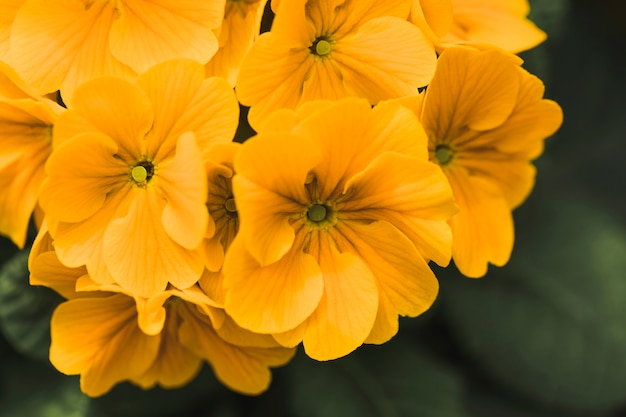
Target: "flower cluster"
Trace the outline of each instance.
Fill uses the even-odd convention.
[[[228,388],[250,395],[264,391],[270,382],[270,368],[286,364],[300,343],[311,359],[328,360],[346,356],[364,343],[383,344],[398,332],[398,316],[415,317],[428,310],[438,295],[438,282],[428,262],[445,266],[452,260],[466,277],[483,277],[489,264],[505,265],[514,241],[511,211],[525,201],[535,182],[532,161],[542,153],[543,141],[557,130],[563,118],[558,104],[543,98],[543,82],[523,69],[516,53],[539,44],[546,36],[527,19],[527,0],[279,0],[166,1],[158,0],[13,0],[4,5],[0,25],[0,230],[22,248],[32,213],[39,231],[29,257],[31,284],[49,286],[67,299],[54,312],[51,323],[50,361],[61,373],[81,375],[81,388],[87,395],[101,396],[122,380],[142,386],[178,387],[192,379],[205,361]],[[249,106],[248,121],[257,134],[248,140],[237,135],[240,105]],[[270,30],[260,35],[262,18],[276,14]]]

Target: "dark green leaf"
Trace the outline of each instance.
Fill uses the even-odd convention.
[[[0,365],[2,367],[0,399],[0,417],[85,417],[85,411],[89,399],[80,392],[78,381],[77,377],[68,377],[59,373],[50,366],[37,361],[33,361],[18,357],[5,358]]]
[[[20,251],[4,264],[0,272],[0,329],[6,338],[18,351],[35,358],[47,361],[50,342],[49,328],[52,311],[61,302],[62,298],[50,289],[30,286],[28,277],[29,275],[27,267],[28,251]]]
[[[295,415],[301,417],[461,417],[466,415],[462,409],[461,399],[462,393],[461,383],[455,374],[409,343],[397,339],[385,345],[374,347],[364,347],[342,359],[330,362],[316,362],[301,354],[288,367],[292,389],[289,404]]]
[[[445,280],[441,297],[445,298],[445,309],[462,346],[475,362],[496,380],[516,390],[522,395],[553,407],[569,409],[582,415],[609,410],[626,402],[626,286],[626,232],[620,223],[591,203],[553,192],[550,199],[542,199],[527,212],[509,266],[502,270],[495,270],[482,280],[471,280],[460,277]]]

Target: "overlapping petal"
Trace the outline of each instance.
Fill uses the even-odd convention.
[[[55,367],[66,374],[81,374],[81,390],[91,396],[98,396],[107,393],[116,383],[142,375],[151,365],[158,353],[160,338],[156,336],[147,336],[140,331],[134,318],[137,313],[133,299],[120,294],[99,298],[81,298],[68,301],[60,305],[54,312],[51,323],[51,341],[50,360]]]
[[[332,238],[323,232],[311,238],[320,242],[311,242],[311,254],[318,259],[320,269],[323,275],[323,294],[315,310],[308,319],[302,341],[307,355],[316,360],[330,360],[345,356],[363,344],[371,330],[377,313],[379,299],[376,278],[360,253],[341,252]]]
[[[459,212],[450,221],[454,238],[452,251],[454,261],[458,269],[466,276],[475,278],[483,276],[487,271],[488,262],[501,267],[508,262],[513,247],[514,239],[513,221],[510,209],[499,188],[484,178],[468,175],[461,170],[451,170],[448,175],[455,196],[460,208]]]
[[[312,256],[302,252],[301,248],[295,246],[277,262],[264,266],[260,265],[247,251],[242,238],[237,237],[231,246],[224,267],[226,293],[225,309],[241,327],[260,333],[280,333],[294,328],[306,319],[316,308],[322,296],[324,286],[321,268]]]
[[[101,75],[112,75],[130,79],[136,74],[128,66],[114,58],[109,49],[109,31],[114,20],[116,12],[114,3],[100,0],[90,2],[88,8],[81,0],[68,0],[60,2],[51,2],[43,0],[27,0],[18,11],[12,25],[10,47],[6,60],[41,94],[52,92],[61,89],[64,97],[69,99],[77,85]]]
[[[292,246],[295,234],[289,220],[299,217],[307,201],[304,188],[310,170],[319,163],[321,156],[317,146],[305,136],[301,137],[283,133],[267,134],[267,136],[258,136],[248,141],[235,158],[235,169],[238,174],[233,180],[233,188],[238,200],[238,210],[240,214],[242,235],[253,256],[262,265],[268,265],[280,259]],[[273,149],[272,154],[263,150]]]
[[[126,215],[110,222],[104,235],[103,257],[115,281],[124,287],[143,296],[150,296],[165,290],[168,281],[182,290],[196,283],[204,268],[204,259],[201,249],[189,250],[176,243],[167,233],[160,218],[167,202],[153,190],[144,190],[140,188],[135,188],[130,191],[130,205]]]
[[[190,58],[204,65],[214,55],[218,48],[218,42],[212,30],[220,26],[224,9],[224,0],[218,1],[199,2],[194,0],[181,0],[174,3],[166,0],[122,0],[118,6],[119,17],[110,26],[110,43],[111,53],[118,59],[140,73],[161,62],[178,58]]]
[[[508,60],[502,52],[492,50],[482,53],[455,47],[454,50],[445,51],[440,58],[437,71],[429,87],[429,91],[425,99],[424,108],[421,119],[430,137],[442,140],[452,139],[462,128],[467,127],[476,130],[485,130],[494,128],[502,124],[511,114],[515,106],[519,88],[519,80],[516,67]]]

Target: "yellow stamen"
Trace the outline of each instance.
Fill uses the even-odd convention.
[[[131,171],[131,175],[134,181],[138,183],[142,183],[142,182],[146,181],[148,174],[146,168],[140,165],[136,165],[138,166],[133,167]]]
[[[331,43],[326,40],[322,39],[317,42],[315,46],[315,50],[317,55],[322,56],[328,55],[331,51]]]

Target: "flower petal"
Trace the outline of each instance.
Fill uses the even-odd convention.
[[[168,389],[180,387],[191,381],[201,369],[202,361],[199,357],[180,343],[178,339],[178,334],[181,319],[174,309],[170,309],[162,332],[158,355],[150,368],[140,376],[131,379],[145,389],[151,388],[157,384],[162,387]]]
[[[51,2],[44,0],[27,0],[17,13],[11,29],[11,45],[6,60],[41,94],[49,93],[61,89],[64,99],[69,100],[76,86],[100,75],[112,75],[129,79],[134,76],[134,72],[111,55],[109,48],[109,31],[115,15],[115,4],[110,2],[92,2],[88,8],[82,0],[68,0],[61,2]]]
[[[371,270],[361,257],[353,253],[339,251],[335,244],[329,236],[321,236],[319,244],[319,261],[324,283],[324,291],[317,307],[308,320],[306,330],[303,337],[304,348],[307,355],[314,359],[324,361],[338,358],[347,355],[361,345],[370,333],[376,317],[378,305],[378,291],[375,278]]]
[[[342,191],[345,183],[348,179],[363,169],[379,154],[386,151],[392,151],[419,156],[426,160],[427,138],[416,117],[407,109],[396,103],[390,102],[382,103],[372,109],[365,99],[347,98],[334,103],[303,118],[293,131],[313,138],[322,152],[324,162],[317,165],[314,170],[319,190],[315,197],[323,200]]]
[[[453,26],[448,35],[442,38],[443,42],[467,41],[478,43],[490,44],[514,53],[518,53],[535,47],[546,39],[546,34],[525,17],[529,11],[528,1],[519,0],[503,2],[481,0],[480,2],[464,0],[453,0]]]
[[[313,62],[308,49],[309,43],[308,39],[303,45],[288,46],[284,42],[293,42],[272,32],[261,34],[246,56],[241,67],[236,86],[237,97],[242,104],[251,107],[248,117],[251,125],[254,126],[273,111],[280,108],[295,108],[299,102],[303,83],[308,77]]]
[[[144,136],[151,128],[154,118],[153,108],[148,96],[132,83],[119,78],[103,77],[80,86],[76,90],[69,104],[71,109],[62,114],[55,126],[54,133],[54,144],[56,148],[73,137],[85,132],[99,132],[108,135],[119,147],[119,157],[130,165],[146,153],[142,144]]]
[[[105,233],[103,251],[105,262],[115,281],[123,287],[144,297],[148,297],[165,290],[168,281],[182,290],[196,283],[205,265],[201,250],[190,251],[179,245],[168,236],[161,222],[162,212],[166,203],[154,189],[135,188],[131,190],[129,210],[126,216],[111,221]]]
[[[242,238],[238,236],[232,244],[226,258],[223,270],[225,278],[224,283],[227,291],[225,303],[226,312],[242,327],[258,333],[278,333],[292,329],[306,319],[316,308],[322,295],[324,285],[321,271],[315,259],[295,246],[277,262],[262,267],[246,250]]]
[[[244,143],[235,158],[235,169],[237,173],[233,179],[233,190],[237,204],[240,222],[239,234],[243,236],[248,249],[254,258],[262,265],[268,265],[280,259],[292,246],[295,234],[290,222],[294,217],[299,218],[308,201],[305,191],[305,184],[309,171],[319,163],[321,155],[315,143],[303,136],[285,133],[273,133],[264,135],[258,135]]]
[[[340,206],[341,219],[385,219],[403,232],[419,248],[421,255],[442,265],[447,265],[451,255],[451,234],[445,222],[457,211],[452,192],[445,176],[437,165],[410,156],[388,152],[377,157],[366,169],[352,177],[345,185],[345,191],[350,197]]]
[[[177,145],[175,158],[159,165],[159,187],[164,194],[167,203],[164,208],[161,218],[165,231],[175,242],[188,249],[194,249],[198,247],[204,238],[208,223],[208,212],[205,204],[207,193],[207,179],[200,151],[196,143],[193,133],[187,132],[180,137]]]
[[[51,338],[50,361],[60,371],[67,374],[81,374],[81,390],[89,396],[98,396],[106,393],[117,383],[143,374],[150,366],[158,353],[160,337],[144,335],[137,326],[135,305],[132,298],[122,295],[113,295],[105,298],[84,298],[71,300],[60,305],[53,314],[51,322]]]
[[[146,71],[150,67],[167,60],[178,58],[189,58],[205,65],[218,49],[218,42],[212,30],[220,26],[224,11],[224,1],[199,2],[194,0],[181,0],[174,3],[166,0],[135,0],[121,2],[118,7],[120,15],[113,23],[110,30],[110,48],[114,56],[138,72]]]
[[[104,235],[108,224],[114,219],[126,214],[130,201],[128,197],[131,187],[125,187],[118,192],[108,195],[103,205],[97,213],[83,221],[76,223],[57,223],[49,225],[51,232],[54,236],[54,246],[61,262],[68,267],[79,267],[85,264],[92,279],[101,284],[110,284],[114,282],[104,259],[103,252]]]
[[[48,216],[56,221],[71,222],[80,222],[95,214],[103,205],[108,195],[117,191],[127,183],[129,172],[128,165],[116,157],[120,148],[111,138],[101,133],[83,133],[73,138],[57,149],[51,154],[46,164],[46,171],[48,176],[41,191],[40,204]]]
[[[3,56],[7,53],[10,43],[10,33],[13,20],[18,10],[26,0],[7,0],[0,2],[0,61],[4,60]]]
[[[148,154],[159,161],[172,155],[176,142],[183,133],[191,130],[195,135],[199,146],[205,156],[210,146],[216,143],[228,143],[233,139],[239,116],[239,106],[232,90],[224,80],[216,77],[204,80],[204,68],[197,62],[181,59],[166,62],[153,67],[138,78],[138,84],[149,97],[155,112],[155,120],[147,139]]]
[[[377,221],[369,224],[365,224],[354,222],[347,222],[338,229],[354,248],[359,255],[366,263],[374,275],[381,299],[375,325],[368,337],[366,343],[384,343],[392,337],[397,329],[397,315],[415,317],[423,313],[431,307],[438,294],[438,281],[426,262],[413,244],[402,232],[392,225],[384,221]]]
[[[264,348],[240,347],[227,343],[216,334],[208,318],[186,306],[181,312],[184,321],[181,325],[179,335],[181,344],[192,350],[195,354],[207,360],[211,365],[218,379],[232,390],[247,394],[258,394],[268,388],[271,376],[268,367],[281,365],[289,361],[294,354],[293,350],[282,348]]]
[[[87,274],[86,268],[69,268],[61,264],[55,252],[50,251],[41,254],[34,259],[30,268],[30,277],[29,281],[31,285],[42,285],[51,288],[67,299],[79,298],[82,295],[75,290],[77,280],[82,276]]]
[[[459,47],[446,49],[438,59],[437,71],[426,93],[423,115],[421,120],[430,138],[437,141],[453,140],[461,128],[467,126],[474,130],[486,130],[501,125],[511,114],[515,105],[519,88],[519,80],[516,66],[504,52],[493,50],[480,52]]]
[[[357,32],[338,40],[333,49],[332,56],[339,64],[346,89],[354,95],[367,98],[372,105],[382,100],[412,95],[417,95],[417,88],[427,85],[433,77],[437,63],[437,57],[433,45],[416,26],[402,19],[393,17],[380,17],[363,24]]]
[[[514,237],[513,221],[510,209],[502,193],[497,186],[485,178],[478,176],[470,176],[458,168],[447,172],[454,194],[460,208],[459,212],[450,220],[453,236],[453,245],[452,252],[454,261],[460,272],[469,277],[476,278],[483,276],[487,271],[487,264],[491,263],[498,266],[502,266],[508,262],[513,247]]]

